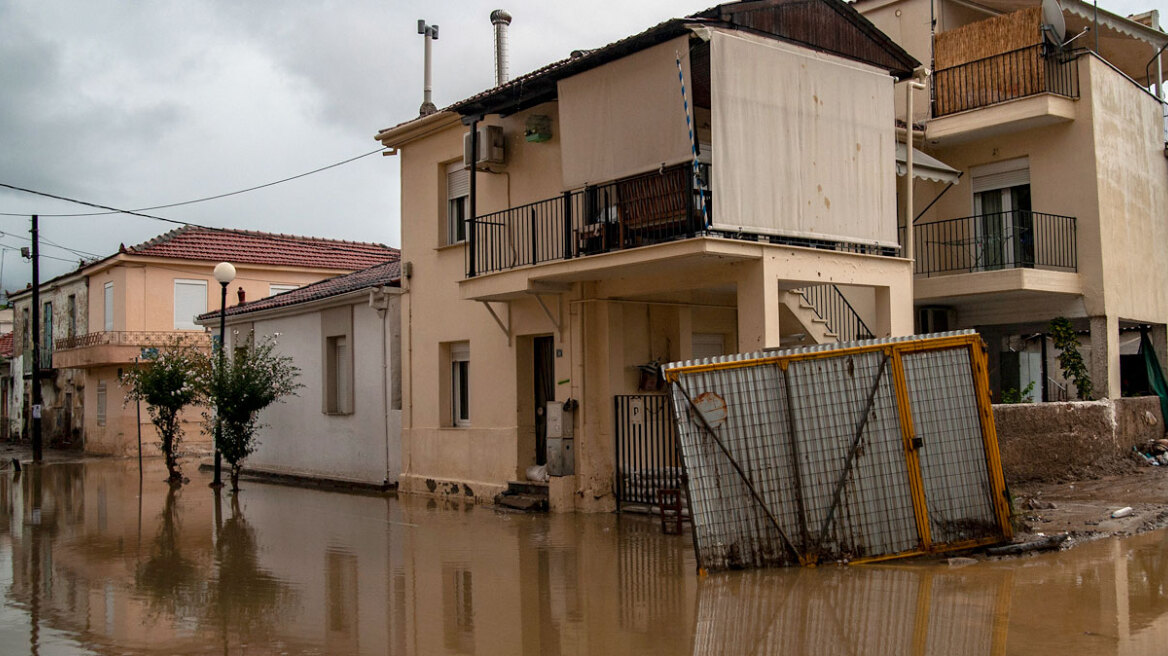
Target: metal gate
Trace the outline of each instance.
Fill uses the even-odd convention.
[[[989,544],[1010,537],[1009,515],[989,400],[984,348],[978,335],[968,332],[925,337],[866,341],[666,365],[688,479],[698,560],[704,568],[715,569],[813,563],[827,560],[868,561]]]
[[[658,491],[662,489],[682,489],[681,460],[677,449],[676,426],[671,414],[669,397],[665,395],[616,395],[614,399],[616,466],[615,494],[619,510],[621,504],[657,505]]]

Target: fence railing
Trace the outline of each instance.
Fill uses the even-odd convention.
[[[64,350],[104,345],[152,347],[160,347],[175,343],[186,346],[211,347],[210,333],[191,331],[101,331],[55,340],[55,349]]]
[[[682,466],[677,448],[676,427],[672,419],[668,397],[664,395],[615,395],[614,402],[616,457],[616,477],[614,489],[618,507],[622,504],[642,504],[652,506],[657,504],[657,491],[663,489],[682,490]]]
[[[815,311],[826,323],[827,329],[837,336],[838,341],[843,342],[874,338],[875,336],[837,286],[830,284],[821,284],[798,289]]]
[[[696,236],[705,230],[710,202],[708,166],[701,166],[702,185],[695,185],[691,164],[682,164],[654,172],[564,193],[559,196],[479,216],[468,221],[465,261],[467,277],[545,262],[607,252]]]
[[[933,116],[937,117],[1042,93],[1053,93],[1072,98],[1079,98],[1078,67],[1077,55],[1072,52],[1056,52],[1044,42],[1016,50],[937,70],[933,75]]]
[[[914,225],[915,274],[922,275],[962,271],[969,272],[1016,268],[1044,268],[1072,271],[1077,270],[1077,234],[1075,217],[1020,210],[1015,210]]]

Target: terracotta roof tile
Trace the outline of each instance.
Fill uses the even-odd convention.
[[[11,358],[14,354],[14,332],[7,332],[9,333],[0,334],[0,358]]]
[[[272,296],[227,308],[227,316],[233,316],[296,305],[373,287],[390,286],[398,286],[400,279],[400,262],[394,259],[356,272],[324,280]],[[200,321],[219,317],[218,310],[199,315]]]
[[[347,241],[242,230],[212,229],[184,226],[132,247],[120,249],[124,253],[136,255],[217,262],[228,261],[233,263],[294,266],[352,271],[399,258],[399,250],[377,243]]]

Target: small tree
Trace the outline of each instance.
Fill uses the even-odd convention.
[[[200,402],[201,392],[197,383],[200,371],[205,363],[205,356],[194,348],[176,341],[161,349],[150,353],[142,364],[131,369],[124,375],[121,384],[129,389],[125,397],[128,402],[144,401],[153,424],[158,432],[160,440],[159,445],[164,456],[168,472],[168,480],[172,485],[181,484],[183,479],[178,459],[178,451],[183,435],[180,414],[184,407]]]
[[[221,438],[218,447],[223,459],[229,464],[232,490],[238,492],[238,478],[245,460],[256,448],[255,432],[259,427],[258,412],[302,387],[296,380],[300,370],[293,365],[291,357],[275,355],[274,351],[276,343],[274,337],[268,337],[257,344],[236,350],[233,358],[220,358],[216,355],[211,356],[209,374],[204,380],[209,411],[205,414],[208,430],[214,431],[217,411],[221,427]]]
[[[1060,350],[1058,361],[1065,378],[1074,382],[1079,400],[1089,400],[1093,392],[1093,386],[1086,366],[1078,349],[1079,345],[1078,337],[1069,320],[1062,317],[1058,317],[1050,322],[1051,335],[1055,348]]]

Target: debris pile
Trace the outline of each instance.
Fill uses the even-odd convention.
[[[1158,439],[1148,441],[1142,448],[1133,446],[1133,452],[1137,460],[1149,466],[1168,466],[1168,439]]]

